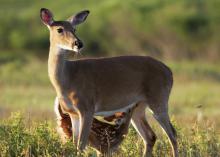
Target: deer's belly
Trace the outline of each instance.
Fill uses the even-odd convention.
[[[134,104],[131,104],[125,107],[117,109],[117,110],[103,111],[96,112],[94,115],[96,117],[108,117],[113,115],[118,112],[125,112],[126,113],[130,111],[136,104],[137,103],[132,103]]]

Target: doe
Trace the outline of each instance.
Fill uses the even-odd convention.
[[[74,140],[78,150],[81,151],[86,147],[94,116],[101,116],[105,117],[114,115],[117,112],[126,112],[130,109],[134,108],[131,119],[133,125],[144,141],[144,156],[152,156],[152,150],[156,140],[156,136],[149,124],[146,118],[145,108],[148,108],[152,111],[153,115],[165,132],[168,137],[172,147],[173,156],[178,157],[178,151],[175,130],[170,121],[168,113],[168,101],[173,82],[172,72],[165,64],[150,57],[144,56],[123,56],[106,58],[88,59],[82,59],[71,61],[67,59],[69,51],[79,53],[83,47],[83,43],[76,35],[76,25],[84,22],[90,12],[86,10],[78,13],[65,21],[55,21],[52,14],[48,9],[42,8],[40,11],[40,16],[43,23],[49,28],[50,34],[50,46],[48,64],[48,71],[50,80],[56,91],[61,111],[69,115],[72,125],[72,129]]]

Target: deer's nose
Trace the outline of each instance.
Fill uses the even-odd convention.
[[[79,49],[83,47],[83,43],[79,40],[77,40],[76,39],[75,44]]]

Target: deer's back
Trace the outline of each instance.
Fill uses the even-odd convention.
[[[118,57],[101,58],[95,59],[84,59],[76,61],[74,62],[79,65],[78,66],[78,72],[81,73],[89,74],[94,77],[95,80],[100,81],[109,81],[109,83],[112,81],[119,81],[122,83],[121,81],[126,81],[134,79],[133,82],[138,82],[142,80],[146,81],[153,80],[157,80],[171,85],[172,87],[172,73],[171,71],[166,65],[159,61],[151,57],[145,56],[120,56]]]

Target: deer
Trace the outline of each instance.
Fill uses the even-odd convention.
[[[90,12],[86,10],[81,11],[64,21],[55,21],[53,15],[49,9],[41,8],[40,13],[41,21],[48,27],[50,34],[50,44],[48,62],[48,72],[49,78],[56,92],[56,107],[60,107],[60,111],[68,116],[71,123],[71,129],[73,137],[73,141],[77,147],[78,152],[84,151],[87,145],[93,123],[93,120],[95,116],[108,117],[114,115],[119,112],[123,112],[128,113],[132,108],[131,123],[143,140],[144,144],[143,156],[153,156],[152,152],[156,139],[156,135],[149,124],[146,115],[146,109],[150,110],[153,116],[158,122],[168,138],[172,149],[172,153],[174,157],[178,157],[178,151],[176,131],[171,122],[168,112],[168,103],[170,94],[173,84],[173,77],[171,69],[160,61],[149,56],[120,56],[82,59],[68,60],[68,53],[80,53],[84,45],[82,41],[76,36],[76,26],[84,22],[87,18]]]

